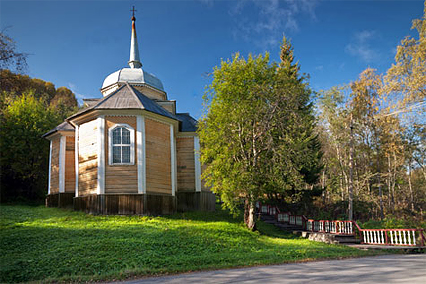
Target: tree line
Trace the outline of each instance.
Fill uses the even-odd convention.
[[[310,89],[306,75],[300,73],[300,67],[294,62],[293,48],[287,39],[283,38],[279,63],[269,62],[269,54],[255,56],[251,55],[246,59],[237,54],[230,60],[224,61],[212,73],[213,80],[204,97],[205,110],[200,122],[201,159],[206,166],[204,178],[226,207],[232,210],[243,206],[246,225],[255,230],[254,205],[259,199],[278,204],[281,209],[322,219],[354,219],[363,221],[371,218],[380,219],[389,216],[423,219],[426,202],[426,139],[425,117],[426,73],[426,16],[413,22],[413,28],[418,32],[418,38],[406,37],[397,48],[394,64],[382,76],[370,67],[362,72],[356,80],[351,83],[315,93]]]
[[[412,28],[417,32],[418,38],[406,37],[397,48],[394,64],[383,74],[377,74],[376,70],[369,68],[363,71],[357,80],[347,85],[334,87],[321,93],[319,99],[319,121],[318,126],[324,153],[324,170],[319,181],[324,189],[319,208],[337,208],[329,205],[349,202],[352,190],[355,218],[362,219],[374,218],[382,220],[386,216],[423,218],[426,207],[426,129],[425,125],[426,95],[426,20],[424,15],[422,19],[414,20]],[[345,211],[341,209],[338,213],[345,215]]]
[[[16,51],[16,43],[2,31],[0,35],[1,48],[0,54],[0,162],[1,202],[22,201],[29,201],[42,202],[47,193],[49,150],[49,142],[40,136],[52,129],[78,108],[78,103],[72,91],[65,87],[55,88],[54,84],[39,79],[35,79],[23,74],[27,67],[26,59],[27,55]]]

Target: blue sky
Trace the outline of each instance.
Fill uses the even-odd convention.
[[[178,112],[189,112],[197,119],[201,114],[203,92],[210,79],[207,75],[224,59],[230,58],[236,51],[246,57],[249,53],[257,54],[269,51],[272,60],[279,60],[279,44],[284,34],[291,40],[302,71],[309,74],[311,87],[316,91],[355,80],[360,72],[369,67],[376,68],[381,74],[393,63],[396,46],[406,35],[416,35],[410,30],[412,20],[423,16],[424,0],[388,1],[323,1],[319,0],[267,1],[213,1],[209,0],[189,1],[14,1],[0,0],[0,28],[17,42],[18,51],[29,53],[28,62],[29,66],[28,75],[54,83],[56,87],[65,86],[73,90],[79,98],[102,97],[99,90],[105,77],[118,69],[126,67],[129,58],[131,23],[131,6],[136,6],[136,25],[141,59],[144,69],[160,78],[170,99],[176,99]]]

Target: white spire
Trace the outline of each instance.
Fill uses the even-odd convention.
[[[142,63],[140,61],[138,46],[136,33],[135,22],[134,11],[135,11],[133,6],[132,28],[131,39],[130,55],[130,59],[128,63],[131,68],[140,68],[142,67]]]

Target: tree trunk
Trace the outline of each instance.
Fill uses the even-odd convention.
[[[412,187],[411,176],[411,160],[409,161],[408,170],[408,182],[410,194],[410,203],[412,212],[414,212],[414,196]]]
[[[248,223],[249,215],[249,199],[246,198],[244,201],[244,223],[246,224]]]
[[[353,135],[352,115],[351,113],[350,130],[350,143],[349,164],[349,180],[348,197],[349,195],[348,202],[348,217],[349,221],[353,221],[353,173],[354,163],[353,158],[354,154]]]
[[[344,169],[344,165],[345,161],[344,160],[341,156],[339,147],[337,145],[336,150],[336,152],[337,154],[340,167],[341,171],[342,171],[342,175],[340,179],[341,198],[342,203],[344,200],[344,190],[348,191],[347,190],[347,177],[346,173]],[[343,182],[343,177],[345,180],[345,185]]]
[[[377,155],[377,178],[379,195],[380,209],[380,217],[382,221],[384,218],[383,198],[383,196],[381,184],[380,164],[379,155]]]
[[[322,186],[322,202],[324,206],[326,203],[326,199],[325,184],[325,170],[323,170],[322,174],[322,178],[321,182]]]
[[[247,199],[245,200],[244,213],[244,221],[248,229],[255,231],[256,229],[255,210],[255,207],[254,202]]]
[[[393,176],[391,158],[389,154],[388,159],[388,192],[389,202],[388,202],[390,210],[393,214],[395,211],[395,205],[394,196],[395,192],[394,191],[394,187]]]
[[[400,199],[397,199],[395,187],[396,183],[396,170],[397,172],[396,166],[397,162],[396,158],[396,154],[394,150],[393,154],[394,162],[393,166],[392,181],[392,205],[393,213],[395,213],[395,208],[399,200]]]

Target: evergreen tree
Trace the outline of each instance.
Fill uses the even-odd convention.
[[[311,92],[304,78],[298,75],[299,69],[297,63],[293,63],[293,54],[291,45],[284,38],[282,52],[282,60],[280,65],[269,62],[269,55],[254,57],[250,55],[247,60],[236,54],[232,60],[222,61],[221,66],[214,69],[213,81],[204,97],[206,112],[200,123],[199,132],[202,149],[201,154],[202,162],[207,166],[203,176],[214,192],[220,196],[226,207],[235,210],[240,200],[244,199],[245,222],[250,229],[255,229],[254,202],[267,195],[276,196],[298,191],[316,183],[321,167],[319,163],[321,156],[318,139],[314,133],[314,119],[310,102]]]

